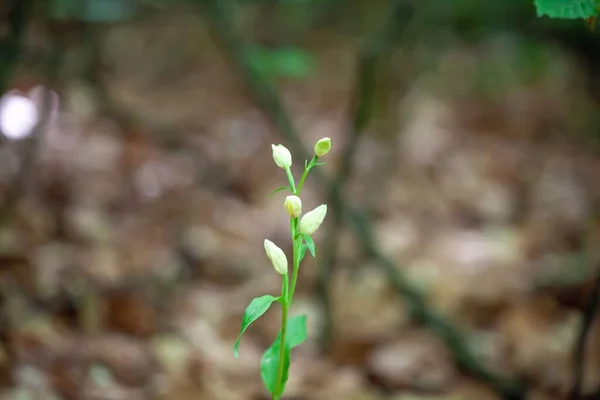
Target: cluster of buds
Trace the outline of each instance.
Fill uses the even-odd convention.
[[[317,231],[323,222],[327,212],[327,205],[323,204],[306,213],[300,220],[298,226],[298,233],[310,235]],[[288,272],[288,261],[282,249],[269,240],[264,240],[265,251],[274,268],[280,274],[285,276]],[[273,157],[275,164],[288,172],[292,164],[292,157],[290,152],[285,146],[281,145],[272,145]],[[287,196],[284,202],[284,208],[288,215],[293,219],[301,217],[302,211],[302,200],[295,194]],[[328,154],[331,148],[331,138],[322,138],[314,145],[314,161]]]

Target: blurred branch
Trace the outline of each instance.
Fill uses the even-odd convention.
[[[102,39],[103,35],[102,28],[88,22],[83,28],[84,64],[82,74],[85,82],[93,93],[100,114],[108,117],[118,125],[124,138],[129,140],[143,137],[158,145],[171,149],[180,147],[179,141],[180,137],[178,128],[170,124],[161,123],[149,117],[140,116],[135,109],[119,102],[112,94],[104,76],[105,67],[102,57],[103,46]]]
[[[54,96],[51,87],[57,77],[62,64],[62,48],[54,39],[45,59],[43,68],[45,84],[42,94],[36,103],[38,110],[38,122],[29,136],[17,143],[23,147],[19,171],[10,183],[5,197],[0,205],[0,227],[10,219],[17,204],[35,170],[37,153],[40,141],[50,121],[52,114]],[[10,303],[3,301],[0,308],[0,343],[22,315],[15,314]],[[5,293],[5,288],[1,288],[0,298],[5,299],[16,298],[25,289],[18,282],[14,285],[9,285]],[[9,349],[8,355],[9,359],[14,356]]]
[[[426,324],[443,339],[460,364],[471,373],[486,382],[506,399],[516,400],[525,398],[526,389],[521,383],[498,376],[477,360],[465,340],[462,332],[449,321],[429,307],[423,295],[410,284],[394,263],[380,253],[369,225],[363,214],[344,203],[338,191],[331,191],[335,196],[335,203],[340,205],[340,213],[346,216],[359,237],[366,253],[373,258],[386,273],[390,281],[409,306],[414,316]],[[302,158],[311,158],[303,145],[290,117],[284,107],[277,90],[272,83],[267,81],[254,69],[249,61],[249,47],[243,35],[232,22],[234,11],[232,3],[226,0],[206,0],[196,2],[201,4],[208,15],[211,26],[220,41],[250,88],[258,103],[264,110],[287,141]],[[368,120],[369,113],[358,115],[353,123],[362,128]],[[327,183],[325,177],[316,169],[313,176],[321,183]]]
[[[584,377],[585,351],[587,340],[595,317],[600,307],[600,274],[595,279],[593,288],[584,310],[584,314],[583,323],[576,344],[574,359],[575,365],[575,380],[574,385],[569,396],[570,400],[582,400],[582,388]]]
[[[18,62],[21,52],[25,34],[30,18],[33,4],[32,0],[10,0],[1,7],[7,7],[8,23],[8,32],[0,43],[0,96],[6,92],[10,78]]]
[[[353,227],[357,233],[366,252],[386,273],[392,284],[407,303],[412,315],[418,320],[423,322],[439,336],[446,344],[462,367],[491,386],[506,399],[517,400],[522,400],[526,398],[526,389],[522,383],[497,375],[480,362],[472,352],[461,329],[429,306],[423,294],[415,287],[409,281],[398,269],[394,262],[381,253],[376,243],[370,226],[365,216],[356,210],[347,209],[347,213]]]
[[[10,216],[16,203],[23,192],[34,169],[40,140],[48,125],[51,114],[53,97],[51,88],[50,86],[55,82],[62,63],[62,48],[58,43],[54,42],[46,57],[46,65],[44,65],[46,86],[41,97],[41,104],[37,103],[39,115],[39,119],[31,134],[26,139],[22,139],[18,144],[23,147],[21,158],[20,168],[8,187],[5,198],[0,205],[0,225],[2,225]]]
[[[336,177],[330,185],[327,203],[331,206],[331,222],[326,235],[327,239],[317,278],[317,288],[320,299],[324,307],[325,321],[321,339],[323,351],[331,347],[332,335],[332,322],[329,287],[329,283],[337,263],[338,234],[343,223],[343,206],[341,202],[345,185],[350,178],[352,171],[352,162],[360,137],[371,120],[374,106],[377,79],[376,70],[386,52],[390,50],[401,31],[405,29],[415,9],[403,1],[393,1],[390,6],[387,15],[387,19],[365,44],[358,55],[357,66],[351,108],[351,124],[349,129],[348,140],[342,152],[342,156]]]

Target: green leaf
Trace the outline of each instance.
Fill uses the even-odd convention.
[[[583,19],[595,16],[596,14],[595,0],[533,0],[537,11],[538,18],[545,15],[552,18],[573,19]]]
[[[307,248],[307,246],[303,241],[300,246],[299,253],[299,257],[298,264],[300,264],[305,256]]]
[[[307,338],[307,316],[304,314],[295,316],[288,320],[288,325],[286,335],[286,342],[290,345],[290,349],[296,347],[303,343]],[[278,337],[281,335],[279,333]]]
[[[84,1],[80,0],[51,0],[49,11],[50,17],[57,19],[79,20],[87,22],[113,22],[125,20],[130,18],[134,15],[135,9],[135,3],[131,0],[88,0]]]
[[[87,0],[87,6],[86,11],[82,16],[83,19],[88,22],[114,22],[128,19],[132,17],[134,13],[134,3],[130,0]]]
[[[305,341],[307,337],[307,330],[306,325],[307,319],[307,315],[299,315],[288,320],[286,334],[286,338],[284,352],[284,361],[282,379],[278,390],[277,386],[281,332],[279,332],[275,340],[267,350],[263,354],[261,361],[261,378],[267,390],[275,397],[279,397],[284,391],[287,380],[291,356],[291,350]]]
[[[288,190],[292,191],[289,187],[285,186],[284,186],[276,189],[267,196],[270,197],[279,192],[284,190]]]
[[[285,49],[281,49],[276,52],[274,56],[275,61],[279,74],[284,77],[295,78],[303,78],[309,75],[313,69],[313,60],[310,54],[300,49],[294,48],[287,48]]]
[[[278,382],[280,341],[279,336],[264,353],[261,359],[260,369],[261,373],[261,378],[265,387],[273,397],[280,397],[284,391],[288,376],[291,355],[291,351],[290,347],[286,345],[284,349],[283,372],[280,385]]]
[[[323,162],[317,162],[313,165],[318,166],[322,166],[326,164]]]
[[[314,259],[316,252],[316,251],[313,239],[307,234],[303,233],[302,235],[310,252]]]
[[[314,68],[314,61],[312,56],[308,53],[300,49],[291,47],[286,48],[272,49],[256,46],[249,52],[249,62],[253,69],[258,73],[267,78],[277,78],[281,77],[288,78],[302,78],[308,76]]]
[[[255,321],[265,313],[269,308],[273,302],[279,300],[279,297],[275,297],[271,295],[265,295],[253,299],[245,310],[240,329],[240,333],[234,345],[233,351],[236,358],[239,357],[239,344],[242,336],[245,331],[251,323]]]

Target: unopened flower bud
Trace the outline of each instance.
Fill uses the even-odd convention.
[[[275,162],[280,168],[285,169],[291,167],[292,163],[292,157],[290,152],[285,146],[281,145],[272,145],[273,157]]]
[[[322,157],[329,153],[329,152],[331,148],[331,139],[327,137],[321,139],[315,144],[314,149],[315,155],[318,157]]]
[[[299,232],[311,235],[319,228],[323,221],[326,215],[327,211],[327,204],[322,204],[313,210],[305,214],[300,221],[299,228]]]
[[[264,244],[265,251],[274,268],[279,274],[284,275],[288,274],[288,264],[286,256],[282,249],[280,248],[271,241],[265,239]]]
[[[292,195],[288,196],[287,196],[284,203],[284,207],[286,211],[290,216],[290,217],[294,218],[298,217],[301,213],[302,207],[301,199],[298,196]]]

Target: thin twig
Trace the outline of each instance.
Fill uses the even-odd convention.
[[[341,202],[346,184],[350,178],[352,171],[352,162],[360,138],[370,121],[374,107],[376,84],[376,71],[386,51],[389,51],[400,32],[400,27],[405,28],[407,23],[399,24],[398,21],[409,21],[413,12],[413,7],[408,7],[405,1],[394,1],[390,6],[387,19],[365,44],[359,53],[358,58],[351,109],[351,124],[348,130],[348,140],[344,148],[336,176],[329,188],[328,201],[330,205],[331,215],[324,252],[317,277],[317,292],[323,307],[325,317],[321,340],[321,348],[323,352],[331,348],[332,334],[332,315],[329,292],[331,277],[334,272],[337,262],[338,234],[343,224],[343,207]]]
[[[36,104],[39,108],[39,120],[29,136],[21,141],[20,145],[23,145],[23,152],[20,164],[20,168],[8,187],[5,197],[0,205],[0,225],[4,223],[10,216],[15,205],[18,201],[25,188],[34,168],[40,140],[48,125],[51,116],[53,97],[51,89],[47,86],[43,91],[41,98],[41,104]],[[45,71],[47,84],[51,85],[56,79],[62,63],[62,50],[59,44],[55,44],[49,51],[46,60]],[[19,50],[17,57],[21,54]]]
[[[575,370],[575,381],[569,397],[570,400],[582,400],[582,389],[584,377],[585,351],[587,340],[595,317],[600,307],[600,275],[598,275],[595,280],[593,288],[584,310],[583,321],[576,344],[574,356]]]
[[[8,83],[18,63],[19,58],[22,53],[22,49],[25,33],[29,22],[33,4],[32,0],[13,0],[9,6],[8,14],[9,30],[5,38],[0,44],[0,96],[7,91]]]
[[[491,371],[477,359],[466,342],[463,334],[456,326],[429,307],[424,297],[400,272],[394,263],[381,254],[375,242],[367,220],[361,212],[345,204],[339,193],[336,193],[336,203],[342,205],[343,213],[348,219],[361,240],[365,252],[374,259],[385,272],[398,293],[406,300],[415,316],[426,324],[443,339],[460,364],[473,375],[484,381],[506,399],[515,400],[525,399],[526,389],[523,384],[497,375]],[[271,119],[276,127],[294,149],[303,158],[310,158],[281,100],[277,89],[254,69],[249,61],[249,48],[242,34],[232,22],[233,9],[230,1],[220,0],[207,0],[202,2],[209,16],[209,22],[232,59],[235,66],[245,79],[259,105]],[[316,169],[313,177],[323,184],[327,184],[325,177]]]

